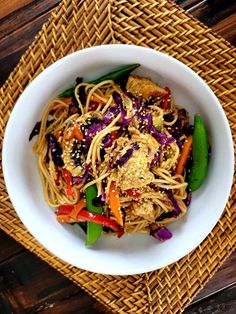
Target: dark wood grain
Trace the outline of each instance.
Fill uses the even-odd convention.
[[[189,307],[184,313],[185,314],[223,314],[221,313],[230,314],[235,314],[236,312],[236,285],[233,285],[207,298],[201,302],[196,303],[190,306]]]
[[[70,313],[74,311],[77,313],[86,313],[87,310],[91,313],[104,313],[105,309],[101,304],[97,302],[81,289],[77,286],[54,270],[46,263],[42,261],[33,254],[25,250],[22,246],[18,244],[2,232],[0,232],[0,254],[1,258],[0,265],[0,313],[6,314],[15,313],[20,314],[31,313],[47,313],[50,308],[51,313]]]
[[[20,58],[23,53],[28,47],[45,22],[46,22],[52,11],[55,7],[61,0],[49,0],[27,1],[20,1],[25,4],[17,10],[15,11],[9,9],[10,14],[1,19],[0,20],[0,67],[1,71],[0,80],[0,87],[4,82],[10,73],[17,64]],[[1,0],[0,1],[0,6],[1,4]],[[1,13],[1,6],[0,8]]]
[[[31,0],[10,0],[12,1],[6,0],[1,0],[0,3],[1,7],[0,14],[0,19],[5,18],[3,17],[8,16],[13,12],[20,9],[25,6],[29,3],[33,1]]]
[[[0,231],[0,314],[32,314],[36,313],[53,314],[91,313],[95,314],[112,313],[73,283],[61,275],[12,239]],[[0,0],[0,86],[18,62],[20,57],[31,42],[52,11],[58,4],[60,0]],[[201,313],[206,314],[231,314],[236,313],[236,251],[224,264],[195,299],[192,304],[184,313],[189,314]],[[232,0],[175,0],[181,7],[228,40],[236,45],[236,2]]]
[[[23,1],[17,1],[19,0],[15,1],[19,4],[18,2],[24,2],[25,4],[24,6],[20,6],[17,11],[16,9],[17,7],[14,8],[15,10],[3,18],[1,20],[0,27],[0,39],[7,36],[12,33],[16,30],[19,29],[26,24],[27,24],[33,20],[46,13],[48,15],[53,8],[61,1],[59,0],[53,0]],[[9,0],[5,2],[9,4]],[[33,27],[30,28],[33,29]],[[0,17],[1,18],[1,14]]]
[[[13,239],[11,238],[2,231],[0,229],[0,263],[1,263],[15,255],[25,250],[22,246],[15,241],[11,240]]]

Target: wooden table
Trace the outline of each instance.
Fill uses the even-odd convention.
[[[0,231],[0,314],[6,314],[10,313],[25,314],[42,313],[46,314],[93,313],[110,313],[105,308],[77,286],[71,282],[5,234]],[[3,83],[33,39],[54,8],[59,4],[60,0],[0,0],[0,85]],[[200,313],[207,314],[236,313],[236,251],[231,256],[209,282],[184,313]],[[194,16],[210,27],[232,43],[236,45],[236,2],[232,0],[223,1],[219,0],[180,0],[176,2]]]

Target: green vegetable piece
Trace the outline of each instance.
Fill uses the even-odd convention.
[[[106,80],[112,80],[116,83],[125,78],[133,71],[138,67],[141,65],[139,64],[129,64],[131,65],[126,65],[119,68],[115,70],[94,80],[89,82],[89,83],[96,84]]]
[[[205,126],[201,117],[198,113],[194,117],[194,123],[193,140],[192,149],[193,165],[190,171],[189,179],[188,180],[188,184],[190,191],[194,192],[195,191],[201,186],[207,174],[208,164],[208,145],[207,132]]]
[[[163,123],[162,118],[154,116],[153,119],[153,124],[157,131],[159,132],[163,131],[162,130]]]
[[[65,98],[74,96],[73,95],[75,87],[71,87],[69,88],[63,92],[58,95],[59,98],[63,98],[64,97]]]
[[[129,64],[131,65],[126,65],[119,68],[114,71],[108,73],[94,80],[87,82],[93,84],[97,84],[103,81],[108,80],[112,80],[116,83],[124,79],[133,71],[138,67],[141,65],[139,64]],[[59,94],[59,98],[65,97],[69,97],[73,96],[74,91],[75,87],[72,87]]]
[[[85,193],[86,195],[86,206],[89,211],[102,215],[103,208],[102,206],[98,207],[94,206],[92,202],[97,196],[97,188],[95,183],[94,185],[90,186],[87,188]],[[101,235],[102,229],[102,225],[97,224],[92,222],[87,222],[87,232],[86,245],[90,245],[94,243],[98,240]]]

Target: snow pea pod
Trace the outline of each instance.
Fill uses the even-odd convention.
[[[131,64],[127,65],[120,67],[114,71],[108,73],[94,80],[87,82],[93,84],[97,84],[103,81],[108,80],[112,80],[116,83],[124,79],[133,71],[138,67],[141,65],[139,64]],[[73,95],[75,87],[70,87],[59,95],[58,97],[60,98],[65,97],[70,97]]]
[[[101,206],[98,207],[93,205],[93,201],[97,196],[97,189],[96,184],[95,184],[88,187],[85,192],[86,196],[86,206],[89,211],[101,215],[103,210],[103,207]],[[98,240],[101,235],[102,229],[102,225],[94,222],[89,222],[88,220],[87,225],[87,232],[86,245],[90,245],[94,243]]]
[[[131,65],[126,65],[119,68],[114,71],[113,71],[98,78],[94,80],[89,82],[89,83],[96,84],[106,80],[112,80],[116,83],[125,78],[133,71],[138,67],[141,65],[139,64],[129,64]]]
[[[208,144],[207,133],[206,128],[200,114],[195,114],[194,119],[194,123],[193,140],[192,149],[193,165],[190,171],[189,179],[188,180],[188,184],[190,191],[194,192],[195,191],[201,186],[207,174],[208,164]]]

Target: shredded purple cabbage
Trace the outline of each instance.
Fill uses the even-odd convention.
[[[149,130],[152,130],[152,128],[155,128],[153,125],[152,115],[149,113],[147,114],[143,117],[147,120],[148,124],[147,125]]]
[[[156,221],[162,221],[166,219],[172,218],[176,218],[178,216],[175,210],[173,210],[169,212],[165,212],[161,214],[161,215],[157,217]]]
[[[85,106],[86,104],[86,100],[87,98],[85,90],[85,86],[80,86],[79,90],[78,91],[78,95],[82,105]]]
[[[134,151],[139,149],[139,147],[138,143],[134,143],[131,148],[128,149],[125,154],[116,160],[115,162],[112,166],[112,168],[115,168],[119,166],[123,166],[131,157]]]
[[[154,164],[159,163],[160,159],[160,152],[157,152],[154,156],[154,157],[151,162],[151,168]]]
[[[83,78],[81,77],[77,77],[76,79],[76,83],[77,85],[83,82]]]
[[[84,174],[80,176],[76,176],[72,177],[72,185],[79,184],[85,179],[87,179],[87,177],[88,177],[91,170],[91,165],[90,163],[85,165],[85,170]]]
[[[110,123],[111,123],[112,119],[120,113],[120,108],[116,105],[111,107],[107,110],[107,111],[103,119],[103,123],[107,124],[106,125]]]
[[[100,122],[92,124],[86,129],[85,134],[85,147],[88,148],[96,134],[105,128],[106,126],[103,122]]]
[[[174,138],[172,137],[168,137],[165,133],[159,132],[157,130],[153,124],[153,122],[152,115],[149,113],[145,115],[141,114],[138,114],[138,118],[139,120],[142,124],[147,126],[148,130],[152,132],[154,136],[158,141],[160,145],[164,145],[173,143],[174,142]],[[144,120],[148,121],[145,124]]]
[[[161,140],[160,142],[159,140],[159,144],[162,145],[171,144],[175,141],[173,137],[169,137],[169,139],[166,135],[166,138]]]
[[[175,142],[177,143],[177,144],[180,149],[182,148],[184,141],[183,140],[179,141],[181,140]]]
[[[131,99],[133,99],[133,98],[132,94],[128,91],[125,91],[125,95]]]
[[[134,117],[126,118],[126,114],[127,115],[123,105],[122,97],[115,91],[114,93],[113,91],[113,98],[117,107],[121,113],[122,127],[124,128],[128,126],[129,126],[129,125],[132,121]]]
[[[173,137],[169,137],[164,133],[160,132],[159,133],[156,129],[153,124],[150,127],[150,129],[154,135],[154,137],[158,139],[159,140],[159,144],[162,145],[170,144],[174,142],[175,141]]]
[[[134,103],[134,107],[137,111],[141,109],[142,105],[142,96],[138,96],[135,101]]]
[[[188,208],[192,200],[192,194],[190,193],[188,193],[187,197],[184,201],[185,204]]]
[[[100,207],[104,206],[104,200],[103,202],[100,195],[99,197],[97,197],[93,199],[92,200],[92,205],[96,207]]]
[[[63,167],[64,165],[64,163],[62,157],[62,148],[61,146],[53,135],[47,133],[46,138],[48,142],[48,146],[50,151],[51,151],[52,159],[55,165],[59,167]]]
[[[169,114],[164,115],[164,120],[168,122],[169,122],[173,121],[174,117],[174,114],[173,113],[169,113]]]
[[[163,226],[164,227],[158,227],[155,229],[150,231],[150,235],[155,238],[162,242],[163,242],[171,238],[172,238],[172,234],[167,228]]]
[[[122,127],[126,128],[125,127],[129,126],[132,121],[134,117],[135,116],[128,118],[126,118],[126,113],[124,109],[121,109],[122,126]]]
[[[84,175],[72,177],[72,185],[79,184],[85,179],[87,178],[89,174],[86,172],[83,174]]]
[[[108,134],[104,137],[102,144],[103,142],[103,148],[107,148],[111,146],[113,141],[112,142],[112,137],[110,133]]]
[[[39,134],[41,126],[41,121],[40,121],[36,123],[32,131],[31,132],[29,137],[29,141],[31,141],[31,139],[35,136]],[[47,127],[55,120],[47,120],[46,124],[46,128]]]
[[[37,122],[31,132],[29,137],[29,141],[31,141],[31,139],[35,136],[39,134],[40,129],[41,125],[41,121]]]
[[[178,215],[182,212],[181,209],[178,204],[174,196],[173,195],[173,194],[170,190],[164,189],[165,192],[168,197],[172,203],[174,207],[175,212],[176,210],[177,215]]]
[[[115,104],[119,106],[121,109],[123,106],[122,98],[115,90],[113,93],[113,98],[115,102]]]
[[[104,184],[102,184],[101,189],[101,199],[104,203],[106,200],[106,196]]]

